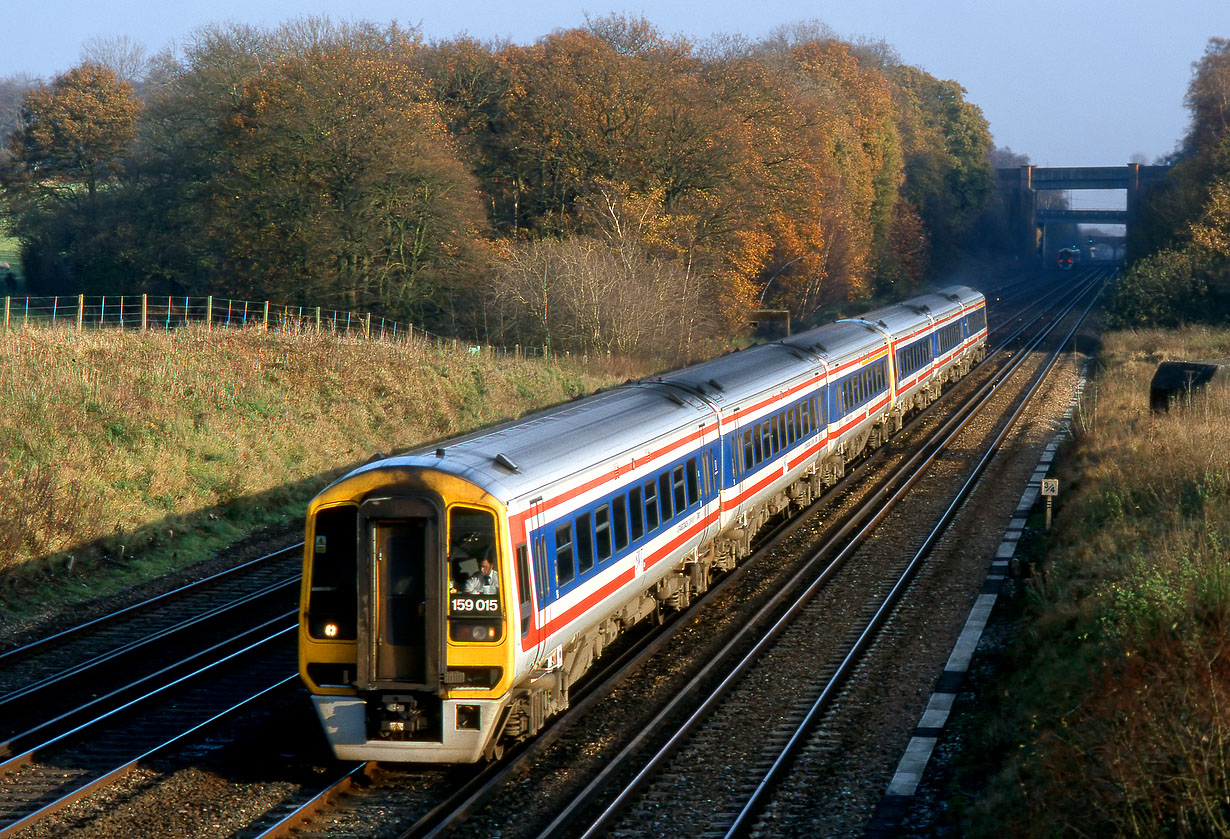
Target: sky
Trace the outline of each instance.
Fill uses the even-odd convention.
[[[1230,38],[1230,0],[1176,0],[1172,3],[1131,0],[1032,0],[1014,3],[991,0],[659,0],[651,6],[617,5],[624,0],[505,0],[437,0],[431,3],[381,0],[77,0],[6,1],[0,45],[0,77],[23,73],[49,80],[79,63],[82,44],[89,39],[126,36],[154,52],[189,41],[195,28],[208,23],[239,22],[269,27],[297,17],[324,15],[335,21],[362,20],[418,27],[427,40],[445,40],[461,34],[529,44],[554,30],[582,26],[587,19],[614,13],[643,16],[664,33],[702,42],[715,35],[740,35],[755,40],[786,24],[819,20],[845,39],[867,38],[888,42],[907,64],[916,65],[936,77],[958,81],[988,118],[995,145],[1028,155],[1033,164],[1048,166],[1119,165],[1134,161],[1152,162],[1172,151],[1188,125],[1183,99],[1193,68],[1210,37]]]

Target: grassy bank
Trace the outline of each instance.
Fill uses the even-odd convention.
[[[296,526],[306,501],[340,470],[370,457],[456,434],[609,385],[622,376],[565,362],[495,358],[418,343],[394,344],[275,332],[182,330],[165,334],[32,329],[0,335],[0,619],[20,617],[65,599],[97,596],[202,558],[265,526]]]
[[[1019,634],[1002,656],[998,688],[987,696],[978,734],[968,743],[950,800],[969,836],[1223,836],[1230,832],[1230,535],[1230,389],[1201,395],[1166,414],[1149,412],[1149,382],[1159,360],[1230,357],[1230,331],[1116,333],[1106,339],[1099,370],[1084,399],[1073,444],[1058,462],[1061,491],[1055,527],[1029,546],[1040,562],[1027,590]],[[988,766],[999,768],[986,784]]]
[[[2,283],[10,270],[18,284],[18,290],[22,287],[23,279],[23,274],[20,257],[20,244],[18,240],[5,235],[2,220],[0,220],[0,263],[6,263],[10,266],[8,270],[0,268],[0,296],[17,290],[11,290]]]

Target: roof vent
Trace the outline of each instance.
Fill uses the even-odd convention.
[[[498,453],[494,459],[497,464],[513,473],[517,473],[519,471],[519,467],[509,458],[504,453]]]
[[[437,458],[443,458],[445,455],[445,449],[442,447],[435,449],[435,454]]]
[[[712,377],[708,382],[714,389],[720,392],[724,392],[724,387],[719,381]]]

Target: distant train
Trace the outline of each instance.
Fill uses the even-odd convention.
[[[1058,266],[1060,270],[1069,270],[1080,265],[1082,258],[1081,248],[1071,247],[1058,250]]]
[[[298,664],[332,748],[341,759],[456,763],[498,757],[505,745],[531,736],[569,704],[569,689],[622,630],[663,610],[681,608],[751,552],[753,536],[769,518],[792,505],[805,505],[844,474],[848,463],[901,428],[904,415],[937,399],[943,384],[966,374],[986,354],[986,298],[969,287],[955,286],[654,378],[634,382],[463,437],[361,466],[320,492],[307,509]]]

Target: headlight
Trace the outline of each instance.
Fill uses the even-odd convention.
[[[502,635],[502,623],[487,621],[453,620],[450,623],[450,639],[454,641],[469,642],[491,642],[498,641]]]

